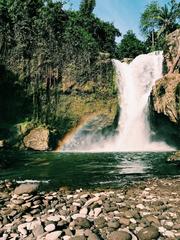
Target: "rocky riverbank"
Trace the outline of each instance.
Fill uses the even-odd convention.
[[[180,179],[173,179],[151,180],[132,186],[116,190],[97,191],[84,190],[80,189],[75,191],[62,188],[55,192],[39,192],[37,184],[23,184],[19,186],[14,183],[6,181],[0,184],[0,240],[10,239],[14,240],[18,239],[31,240],[35,239],[42,240],[53,240],[60,239],[67,240],[71,239],[78,240],[96,240],[100,239],[115,240],[148,240],[157,239],[162,240],[169,239],[180,240]]]

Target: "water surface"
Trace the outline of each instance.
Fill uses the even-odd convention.
[[[93,188],[100,187],[104,188],[109,187],[118,187],[126,185],[130,183],[149,178],[175,177],[180,176],[180,167],[174,164],[167,163],[166,160],[171,153],[164,152],[158,153],[147,152],[139,153],[64,153],[54,153],[46,152],[42,153],[36,152],[6,152],[7,156],[11,163],[8,168],[0,171],[0,180],[7,179],[20,181],[27,180],[48,181],[49,186],[53,189],[62,186],[68,186],[74,188]]]

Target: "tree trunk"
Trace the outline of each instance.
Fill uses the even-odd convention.
[[[154,29],[152,32],[152,47],[154,51],[155,43],[154,31]]]

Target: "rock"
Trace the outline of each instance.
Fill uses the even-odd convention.
[[[86,207],[92,204],[93,203],[98,201],[99,199],[98,195],[97,197],[92,198],[88,200],[85,204]]]
[[[46,233],[47,232],[51,232],[55,230],[55,225],[53,224],[48,224],[45,228]]]
[[[5,141],[4,140],[0,140],[0,148],[3,148],[5,145]]]
[[[168,230],[166,231],[164,232],[166,233],[162,234],[168,238],[170,238],[170,239],[175,237],[175,236],[174,232]]]
[[[100,240],[100,239],[96,234],[92,233],[90,235],[89,233],[88,240]]]
[[[71,238],[69,239],[71,240],[86,240],[85,236],[76,236]]]
[[[169,145],[174,147],[180,150],[180,133],[179,135],[180,118],[180,74],[176,73],[171,73],[173,74],[168,74],[163,77],[156,82],[151,93],[150,102],[150,116],[151,128],[153,129],[155,137],[158,136],[158,138],[166,141]]]
[[[27,225],[25,224],[20,224],[18,227],[18,232],[19,232],[24,236],[28,235],[27,234],[27,230],[25,229]]]
[[[178,124],[180,120],[180,108],[178,107],[179,101],[176,100],[180,97],[180,92],[179,88],[180,84],[180,74],[178,74],[172,73],[174,74],[169,74],[158,80],[154,86],[151,95],[152,102],[152,106],[153,110],[159,114],[163,114],[168,117],[170,121],[176,124]]]
[[[124,212],[124,217],[129,219],[134,217],[135,213],[134,211],[130,210]]]
[[[168,161],[173,161],[171,162],[178,161],[180,164],[180,151],[178,151],[172,155],[168,158]]]
[[[83,193],[80,197],[82,200],[84,198],[85,199],[90,195],[86,193],[84,195]]]
[[[146,218],[145,219],[150,223],[153,223],[157,225],[158,227],[160,224],[160,223],[157,217],[156,217],[152,215],[148,215],[144,217]]]
[[[71,230],[68,228],[64,230],[65,235],[68,236],[72,236],[73,235]]]
[[[122,231],[115,231],[113,232],[109,235],[108,240],[131,240],[132,238],[132,237],[128,232]]]
[[[96,227],[102,229],[100,228],[104,228],[107,224],[106,221],[104,217],[98,217],[98,218],[94,220],[94,223]]]
[[[101,208],[95,208],[94,211],[94,216],[95,218],[98,217],[102,210]]]
[[[85,236],[85,230],[83,229],[76,229],[75,234],[75,236]]]
[[[54,216],[50,216],[46,219],[49,221],[56,222],[60,221],[61,218],[60,215],[56,215]]]
[[[174,63],[177,61],[177,57],[180,52],[180,29],[178,29],[168,35],[166,39],[167,41],[167,46],[168,50],[167,50],[164,58],[165,58],[166,63],[168,72],[172,72],[172,69],[175,72],[179,72],[180,70],[180,64],[178,60],[177,64],[174,70],[173,68]]]
[[[85,228],[90,228],[91,225],[88,219],[84,218],[77,218],[75,221],[75,225],[76,225],[82,228],[87,229]]]
[[[30,240],[34,239],[34,238],[33,234],[30,234],[26,237],[22,239],[25,240]],[[37,240],[39,240],[38,237]]]
[[[174,225],[175,224],[171,221],[166,221],[164,222],[164,226],[167,230],[171,230]]]
[[[64,240],[70,240],[72,238],[70,236],[66,236],[66,235],[61,238]]]
[[[120,223],[119,222],[115,220],[112,220],[108,222],[108,227],[115,229],[118,229],[120,227]]]
[[[123,225],[128,226],[130,223],[130,219],[124,218],[120,218],[119,221],[121,225]]]
[[[39,185],[37,184],[32,184],[28,183],[26,184],[22,184],[19,186],[15,188],[14,193],[18,195],[24,194],[25,193],[29,193],[29,194],[37,191]]]
[[[36,238],[44,233],[44,230],[42,225],[40,224],[38,224],[34,226],[32,231],[34,236],[36,237]]]
[[[84,215],[82,216],[86,216],[88,212],[88,209],[85,207],[84,207],[80,210],[79,214]]]
[[[27,216],[23,216],[26,220],[26,222],[32,222],[34,218],[34,217],[30,215],[25,215]]]
[[[140,230],[137,235],[139,239],[140,240],[150,240],[154,239],[154,240],[158,239],[159,235],[159,233],[158,228],[157,228],[153,226],[149,226],[151,227],[147,227]]]
[[[79,214],[81,213],[77,214],[74,214],[70,217],[74,220],[76,220],[78,218],[86,218],[86,215],[84,214]]]
[[[136,205],[136,208],[138,208],[142,210],[146,208],[145,207],[143,204],[140,204]]]
[[[45,151],[49,149],[49,136],[50,134],[48,129],[42,128],[36,128],[32,130],[31,130],[29,134],[26,137],[25,135],[24,141],[23,141],[26,148],[41,151]]]
[[[173,229],[178,230],[180,230],[180,222],[179,224],[175,224],[173,227]]]
[[[15,199],[11,201],[12,203],[18,205],[22,205],[25,201],[22,199]]]
[[[62,232],[63,231],[55,231],[53,232],[52,232],[48,234],[47,234],[45,239],[48,240],[58,240]]]

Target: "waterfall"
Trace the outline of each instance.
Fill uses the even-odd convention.
[[[117,75],[117,82],[119,90],[119,95],[121,110],[121,115],[119,121],[118,135],[115,140],[115,147],[120,151],[137,151],[164,150],[168,150],[169,148],[165,143],[159,142],[150,142],[150,129],[147,117],[148,115],[148,100],[153,86],[156,80],[162,77],[163,52],[154,52],[149,54],[140,55],[133,60],[130,64],[124,63],[117,60],[113,60],[116,69]]]
[[[116,70],[117,80],[117,84],[119,91],[119,97],[120,115],[117,132],[115,136],[104,139],[102,136],[98,136],[99,140],[92,135],[84,137],[83,138],[84,145],[79,144],[77,147],[77,142],[76,138],[81,138],[78,136],[82,136],[82,131],[77,132],[72,142],[75,142],[76,146],[75,148],[71,148],[69,144],[66,149],[76,151],[94,151],[92,152],[101,151],[99,152],[110,151],[168,151],[173,149],[163,142],[151,142],[151,133],[149,124],[148,119],[148,102],[151,90],[156,80],[162,77],[163,52],[152,52],[154,53],[140,55],[133,60],[130,64],[122,62],[118,60],[112,60]]]

